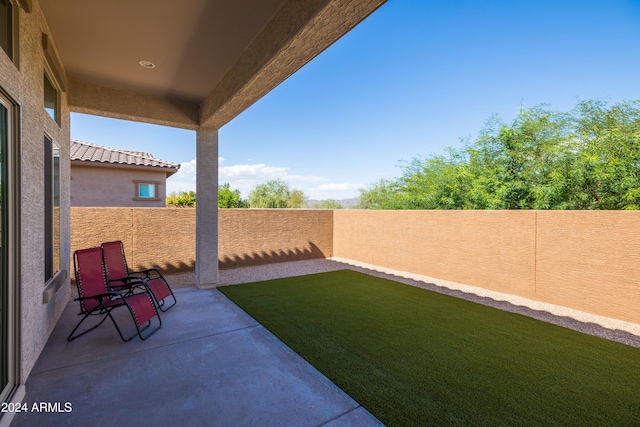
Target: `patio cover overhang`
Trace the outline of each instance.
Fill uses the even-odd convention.
[[[195,130],[197,134],[197,184],[196,279],[201,287],[213,286],[218,281],[217,237],[218,130],[337,40],[383,4],[387,0],[188,0],[180,1],[136,0],[113,0],[106,2],[39,0],[55,43],[43,38],[43,47],[62,90],[66,92],[70,111]],[[139,61],[150,61],[155,68],[144,68]]]

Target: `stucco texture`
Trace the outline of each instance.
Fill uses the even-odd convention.
[[[534,293],[535,261],[535,213],[515,211],[336,211],[334,215],[334,256],[356,260],[385,267],[439,278],[498,291],[532,297]]]
[[[100,208],[85,208],[75,207],[71,209],[72,233],[72,251],[85,248],[98,246],[104,242],[120,240],[123,244],[130,269],[136,270],[143,268],[158,267],[167,272],[189,271],[195,267],[195,210],[191,209]]]
[[[222,268],[318,258],[326,258],[332,256],[332,242],[333,212],[328,210],[268,209],[219,209],[219,261]]]
[[[628,211],[575,211],[571,212],[537,212],[536,281],[536,294],[538,299],[555,304],[640,324],[640,239],[640,212]]]
[[[191,271],[195,268],[195,209],[96,208],[72,207],[71,211],[72,231],[72,251],[83,248],[98,246],[103,242],[117,240],[123,241],[128,262],[131,269],[158,267],[167,273]],[[224,268],[317,258],[326,258],[332,256],[332,210],[286,210],[220,209],[219,214],[219,266]]]
[[[44,279],[44,147],[43,140],[45,133],[60,146],[60,232],[62,239],[59,243],[60,259],[64,260],[62,267],[65,275],[69,256],[69,149],[70,127],[66,93],[60,92],[60,123],[55,122],[44,109],[43,86],[45,67],[45,57],[42,45],[43,34],[50,35],[49,29],[37,2],[33,1],[30,14],[19,8],[18,45],[17,54],[13,62],[1,50],[0,55],[0,87],[19,105],[20,123],[19,135],[20,165],[20,207],[19,224],[21,239],[20,262],[20,304],[19,308],[20,328],[20,373],[22,383],[26,379],[38,357],[69,298],[69,288],[63,285],[47,303],[43,303]]]
[[[71,206],[98,207],[165,207],[166,199],[166,171],[140,170],[123,167],[114,167],[86,166],[74,164],[71,167]],[[138,181],[150,183],[158,183],[156,189],[156,198],[145,200],[136,197],[137,185]]]
[[[559,211],[405,211],[221,209],[219,213],[219,264],[221,268],[237,267],[307,259],[335,257],[477,287],[557,305],[640,325],[640,243],[633,237],[640,234],[640,212]],[[195,209],[146,209],[72,208],[72,240],[74,249],[96,245],[109,240],[123,240],[132,267],[158,266],[168,272],[193,271],[195,260]]]

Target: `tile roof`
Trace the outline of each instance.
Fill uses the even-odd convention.
[[[154,158],[150,153],[137,151],[118,149],[100,146],[75,140],[71,140],[70,155],[72,161],[83,161],[126,165],[145,166],[158,167],[172,169],[178,170],[181,165]]]

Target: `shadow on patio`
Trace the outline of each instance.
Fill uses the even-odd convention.
[[[297,425],[304,426],[379,425],[378,421],[356,402],[215,289],[180,288],[175,290],[178,301],[177,306],[162,315],[162,329],[145,341],[135,338],[129,343],[123,343],[110,322],[70,343],[66,338],[79,319],[77,303],[70,301],[26,383],[26,402],[30,411],[34,402],[60,403],[61,413],[17,413],[11,426],[58,425],[203,425],[232,426]],[[326,260],[314,260],[221,272],[221,281],[226,284],[337,269],[345,266]],[[133,324],[123,316],[122,326],[129,332],[133,330]],[[72,411],[64,413],[66,402],[71,404]],[[126,314],[126,310],[118,309],[113,313]]]

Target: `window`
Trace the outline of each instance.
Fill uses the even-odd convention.
[[[44,174],[45,196],[44,206],[45,230],[45,282],[51,279],[59,268],[60,262],[59,252],[60,242],[60,152],[59,148],[50,138],[45,135],[44,140],[44,151],[45,161]]]
[[[10,0],[0,0],[0,45],[12,61],[13,59],[13,19],[13,6]]]
[[[139,183],[138,186],[138,197],[143,198],[155,198],[156,191],[156,185],[151,183]]]
[[[162,201],[162,199],[159,195],[161,188],[162,181],[140,180],[134,180],[135,189],[134,196],[132,200],[139,202],[151,201],[155,202]]]
[[[133,194],[133,200],[137,202],[160,202],[164,199],[160,195],[162,188],[162,182],[160,181],[134,180],[133,182],[135,190]]]
[[[44,76],[44,105],[45,109],[53,119],[57,123],[59,123],[59,112],[58,91],[45,71]]]

